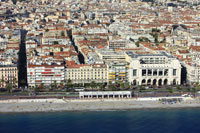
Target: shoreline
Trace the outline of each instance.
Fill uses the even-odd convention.
[[[0,101],[0,113],[18,113],[22,112],[26,113],[31,112],[63,112],[70,111],[68,112],[77,111],[75,112],[82,111],[108,111],[125,110],[146,109],[163,109],[184,108],[200,108],[200,99],[198,98],[190,98],[181,97],[184,99],[180,102],[172,103],[164,103],[158,100],[158,99],[163,97],[158,97],[156,98],[142,98],[134,99],[136,98],[128,99],[72,99],[23,99],[1,100]]]

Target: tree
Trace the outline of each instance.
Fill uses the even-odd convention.
[[[109,89],[113,90],[111,91],[116,91],[117,90],[114,84],[110,84],[109,87]]]
[[[173,90],[170,88],[168,88],[168,92],[171,93],[173,93]]]
[[[54,41],[53,44],[56,45],[54,44],[59,44],[59,42],[58,41]]]
[[[53,88],[56,89],[57,87],[57,82],[55,80],[53,83]]]
[[[180,92],[181,92],[182,88],[178,85],[177,87],[176,85],[176,89]]]
[[[16,87],[17,87],[16,83],[17,85],[17,79],[15,77],[12,82],[13,86]]]
[[[119,81],[119,85],[120,89],[123,89],[124,87],[124,83],[121,81]]]
[[[65,32],[63,31],[61,31],[61,36],[65,36]]]
[[[5,81],[3,77],[2,76],[1,82],[1,86],[4,86]]]
[[[193,87],[192,90],[194,96],[197,96],[195,95],[197,90],[195,90],[197,89]]]
[[[125,84],[124,82],[124,85],[126,89],[130,89],[130,84],[126,82]]]
[[[140,44],[138,40],[135,44],[138,48]]]
[[[103,83],[99,85],[100,90],[103,91],[104,91],[104,84]]]
[[[40,86],[41,89],[45,88],[44,87],[44,83],[41,83]]]
[[[39,92],[40,90],[40,89],[37,85],[34,89],[35,92]]]
[[[6,83],[6,87],[5,87],[8,91],[10,94],[12,91],[12,84],[10,83]]]
[[[74,87],[73,86],[72,82],[69,78],[66,83],[67,85],[67,89]]]
[[[140,85],[139,88],[139,92],[143,92],[141,91],[145,89],[144,86]]]
[[[95,81],[92,81],[90,84],[90,85],[92,88],[92,89],[97,86],[96,85]]]
[[[60,86],[63,90],[64,83],[62,82],[61,81]]]

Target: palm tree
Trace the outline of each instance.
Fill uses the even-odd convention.
[[[5,82],[4,78],[2,76],[1,83],[2,88],[3,87]]]
[[[13,82],[13,86],[16,87],[17,87],[16,83],[17,85],[17,80],[18,79],[14,78],[12,84]]]
[[[126,89],[130,89],[130,86],[128,82],[127,82],[125,83],[124,84],[124,85]]]
[[[192,91],[195,98],[196,95],[196,90],[197,92],[196,88],[192,88]]]
[[[8,82],[6,83],[6,87],[5,88],[9,91],[7,92],[12,93],[12,84]]]
[[[92,81],[90,84],[90,86],[92,87],[92,91],[93,89],[96,85],[95,81]]]
[[[72,82],[69,78],[66,82],[67,86],[67,89],[74,87],[73,86]]]
[[[177,84],[176,88],[180,93],[182,89],[179,85],[178,86]]]
[[[103,83],[99,85],[100,90],[103,91],[104,91],[104,84]]]

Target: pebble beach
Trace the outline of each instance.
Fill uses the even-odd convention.
[[[39,112],[70,111],[84,111],[105,110],[125,110],[153,108],[185,108],[196,107],[200,107],[200,99],[194,98],[184,98],[181,102],[173,103],[166,103],[160,102],[158,99],[160,98],[132,98],[130,99],[22,99],[2,100],[0,102],[0,112],[4,113],[15,112]]]

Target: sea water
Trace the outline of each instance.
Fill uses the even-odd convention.
[[[100,111],[78,112],[59,112],[37,113],[4,113],[0,114],[0,133],[61,133],[59,132],[68,133],[200,133],[200,108],[193,108],[189,109],[183,108],[185,109],[148,109],[125,111]]]

